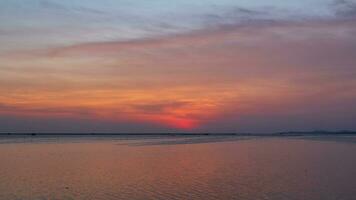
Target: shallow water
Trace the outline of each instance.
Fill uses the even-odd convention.
[[[356,198],[356,148],[355,137],[348,136],[318,137],[230,137],[115,137],[0,137],[0,199],[9,200],[65,199],[94,200],[127,199],[234,199],[271,199],[275,200],[296,199],[330,200],[341,199],[350,200]]]

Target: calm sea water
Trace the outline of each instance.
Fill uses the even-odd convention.
[[[356,199],[356,137],[335,137],[292,138],[284,137],[279,138],[229,137],[178,137],[172,138],[114,137],[96,138],[74,137],[59,138],[51,137],[28,137],[22,138],[4,137],[0,138],[0,200],[38,200],[51,199],[99,200],[122,199],[136,200],[157,199],[197,199],[201,200],[220,199],[228,199],[257,200],[261,199],[284,200],[288,199],[307,200],[351,200]]]

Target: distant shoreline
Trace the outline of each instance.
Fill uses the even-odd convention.
[[[339,135],[356,135],[356,131],[321,131],[303,132],[292,131],[288,132],[266,133],[30,133],[0,133],[0,136],[257,136],[261,137],[272,136],[316,136]]]

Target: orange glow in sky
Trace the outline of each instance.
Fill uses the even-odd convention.
[[[356,52],[355,37],[356,25],[354,20],[312,21],[295,21],[288,23],[283,22],[263,25],[258,23],[244,26],[230,24],[216,28],[207,27],[182,33],[136,39],[67,43],[44,45],[39,41],[32,43],[0,45],[0,113],[0,117],[7,118],[11,116],[21,117],[31,120],[33,116],[46,120],[53,118],[63,118],[77,120],[86,119],[110,122],[120,124],[149,124],[155,127],[144,131],[164,130],[156,127],[168,127],[176,131],[209,131],[211,127],[221,132],[236,131],[249,131],[314,128],[327,128],[354,127],[354,118],[356,111],[352,110],[356,101],[356,66],[354,52]],[[60,36],[50,41],[62,42]],[[125,131],[119,127],[115,132]]]

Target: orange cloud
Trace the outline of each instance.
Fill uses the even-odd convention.
[[[235,28],[227,27],[217,30],[201,31],[185,35],[139,41],[91,43],[59,48],[9,54],[0,56],[0,94],[1,112],[22,115],[64,116],[122,121],[142,121],[189,130],[198,129],[203,125],[222,119],[229,113],[233,112],[241,116],[265,113],[266,115],[276,112],[291,112],[298,109],[307,110],[315,104],[315,94],[321,94],[324,101],[333,101],[335,105],[347,98],[356,98],[351,93],[345,94],[334,88],[348,88],[348,91],[355,91],[355,62],[351,52],[356,49],[352,34],[355,30],[349,27],[351,22],[337,23],[319,23],[282,24],[265,27],[243,27]],[[336,99],[327,96],[332,91]]]

